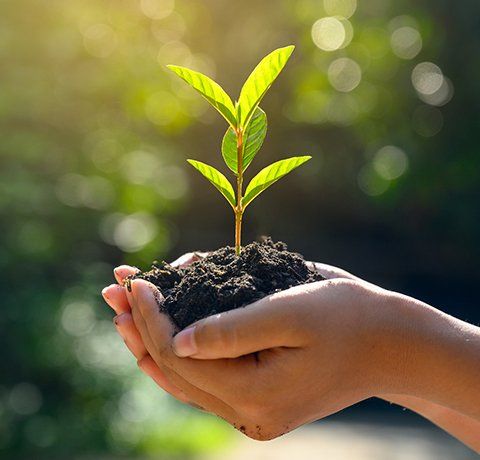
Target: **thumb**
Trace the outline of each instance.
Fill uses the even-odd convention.
[[[173,348],[177,356],[204,359],[234,358],[259,351],[280,346],[289,347],[299,346],[299,329],[296,325],[299,317],[297,306],[299,299],[288,292],[296,289],[293,288],[264,298],[245,307],[208,317],[195,323],[177,334],[173,340]]]

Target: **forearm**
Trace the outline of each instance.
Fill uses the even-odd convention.
[[[461,321],[418,301],[405,296],[396,295],[395,303],[396,315],[389,327],[393,332],[388,340],[391,350],[389,354],[392,359],[390,365],[385,364],[386,373],[390,373],[386,386],[392,390],[387,393],[411,396],[425,400],[452,410],[480,422],[480,328]]]
[[[415,397],[403,395],[388,394],[380,396],[382,399],[409,409],[419,414],[447,432],[480,454],[480,422],[470,417],[443,406]]]

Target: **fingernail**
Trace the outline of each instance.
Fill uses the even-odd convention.
[[[101,292],[102,296],[106,301],[110,301],[111,299],[109,293],[109,291],[113,288],[115,288],[116,284],[110,284],[110,285],[103,288]]]
[[[108,287],[108,286],[104,288],[103,288],[101,292],[102,295],[105,300],[109,300],[107,293]]]
[[[119,283],[124,280],[128,273],[125,266],[124,265],[120,265],[122,266],[115,267],[113,271],[114,272],[114,276]]]
[[[183,330],[176,335],[173,340],[173,349],[176,355],[180,357],[186,357],[191,356],[197,353],[197,347],[195,339],[195,327],[188,327],[187,329]]]
[[[111,292],[115,286],[119,286],[117,285],[110,285],[101,290],[101,294],[103,298],[107,305],[113,309],[116,313],[118,313],[118,309],[115,300],[114,302],[115,296],[114,294],[112,300],[112,296],[112,292]]]

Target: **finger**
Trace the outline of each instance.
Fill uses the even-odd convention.
[[[165,373],[154,361],[151,356],[147,354],[137,362],[139,368],[148,376],[154,380],[156,384],[168,393],[178,400],[184,403],[191,404],[191,400],[184,392],[167,377]]]
[[[352,274],[340,268],[330,265],[322,263],[314,262],[307,262],[307,265],[312,268],[318,272],[327,279],[342,278],[352,279],[357,280],[361,279]]]
[[[133,275],[141,271],[137,268],[132,266],[126,265],[122,265],[117,267],[114,269],[114,276],[118,284],[123,285],[124,280],[129,276]]]
[[[175,329],[168,316],[160,312],[158,303],[161,299],[159,291],[152,284],[142,280],[133,280],[132,285],[132,308],[134,320],[147,349],[156,362],[158,362],[174,371],[191,384],[200,389],[228,402],[231,398],[233,389],[238,389],[240,385],[248,380],[248,375],[252,374],[256,367],[252,365],[255,359],[252,355],[248,360],[213,360],[200,362],[197,360],[181,358],[173,353],[172,340]],[[135,314],[138,310],[142,317],[138,324]]]
[[[134,355],[137,360],[140,360],[148,354],[148,353],[141,337],[135,325],[131,313],[124,313],[117,316],[114,319],[115,326],[120,336],[124,339],[130,350]]]
[[[127,298],[125,292],[125,288],[118,284],[112,284],[106,287],[102,291],[102,295],[106,303],[114,310],[117,315],[130,311],[130,306]]]
[[[181,256],[170,264],[173,267],[184,267],[189,265],[196,261],[200,260],[204,258],[208,255],[208,252],[191,252],[185,254]]]
[[[142,371],[151,378],[163,389],[182,402],[189,403],[188,397],[174,384],[170,381],[160,367],[156,364],[148,353],[133,321],[131,313],[124,313],[114,318],[114,322],[117,330],[120,335],[124,340],[127,346],[137,360],[137,364]]]
[[[172,383],[178,387],[185,395],[185,399],[204,409],[231,420],[234,416],[235,412],[232,408],[215,396],[199,388],[193,383],[188,381],[174,370],[175,365],[169,360],[167,360],[167,365],[160,364],[162,371]],[[147,322],[153,318],[148,317],[146,318],[142,315],[134,296],[138,295],[138,285],[147,284],[151,284],[141,280],[136,280],[132,284],[132,291],[126,295],[132,296],[132,304],[134,307],[132,310],[132,316],[148,352],[155,357],[154,362],[165,362],[165,353],[159,352],[159,348],[152,337]],[[164,301],[160,293],[157,289],[157,297],[153,303],[157,316],[164,316],[167,320],[168,324],[165,335],[170,341],[174,331],[174,327],[165,315],[161,315],[158,310],[158,302]],[[170,352],[173,358],[177,359],[172,352]],[[147,287],[150,294],[152,289]]]
[[[268,296],[243,308],[233,310],[209,317],[180,332],[174,337],[173,344],[174,351],[178,356],[205,359],[234,358],[256,352],[277,347],[297,347],[303,344],[301,331],[296,327],[300,317],[298,294],[302,296],[302,305],[307,304],[309,296],[308,292],[314,283],[307,286],[300,286]]]
[[[198,388],[186,380],[173,370],[165,366],[161,366],[162,371],[169,381],[173,383],[183,393],[187,403],[198,409],[214,413],[228,420],[232,420],[234,418],[236,411],[230,406],[218,398],[211,394]]]
[[[132,316],[134,324],[146,349],[149,354],[150,351],[155,349],[155,345],[150,335],[148,328],[142,315],[137,307],[132,308]]]

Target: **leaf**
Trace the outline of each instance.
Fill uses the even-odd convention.
[[[260,61],[247,79],[241,90],[238,103],[238,119],[240,127],[246,127],[252,116],[256,108],[265,94],[279,74],[287,62],[295,47],[292,45],[282,48],[276,49]]]
[[[213,167],[199,161],[188,159],[187,162],[191,164],[195,168],[216,187],[233,207],[235,207],[236,203],[235,195],[233,187],[224,175]]]
[[[196,90],[222,114],[229,124],[233,127],[237,127],[236,112],[235,107],[231,99],[221,86],[210,78],[201,73],[184,67],[172,65],[166,65],[171,70]]]
[[[311,159],[311,156],[302,156],[298,157],[293,157],[275,162],[263,169],[252,179],[248,185],[242,200],[242,205],[244,208],[258,196],[262,192],[271,185],[284,176],[307,161]]]
[[[245,132],[243,140],[243,155],[242,170],[245,171],[263,144],[267,130],[267,118],[265,112],[258,106]],[[222,143],[222,154],[225,162],[230,169],[236,174],[238,173],[237,162],[237,138],[234,129],[229,127],[224,136]]]

